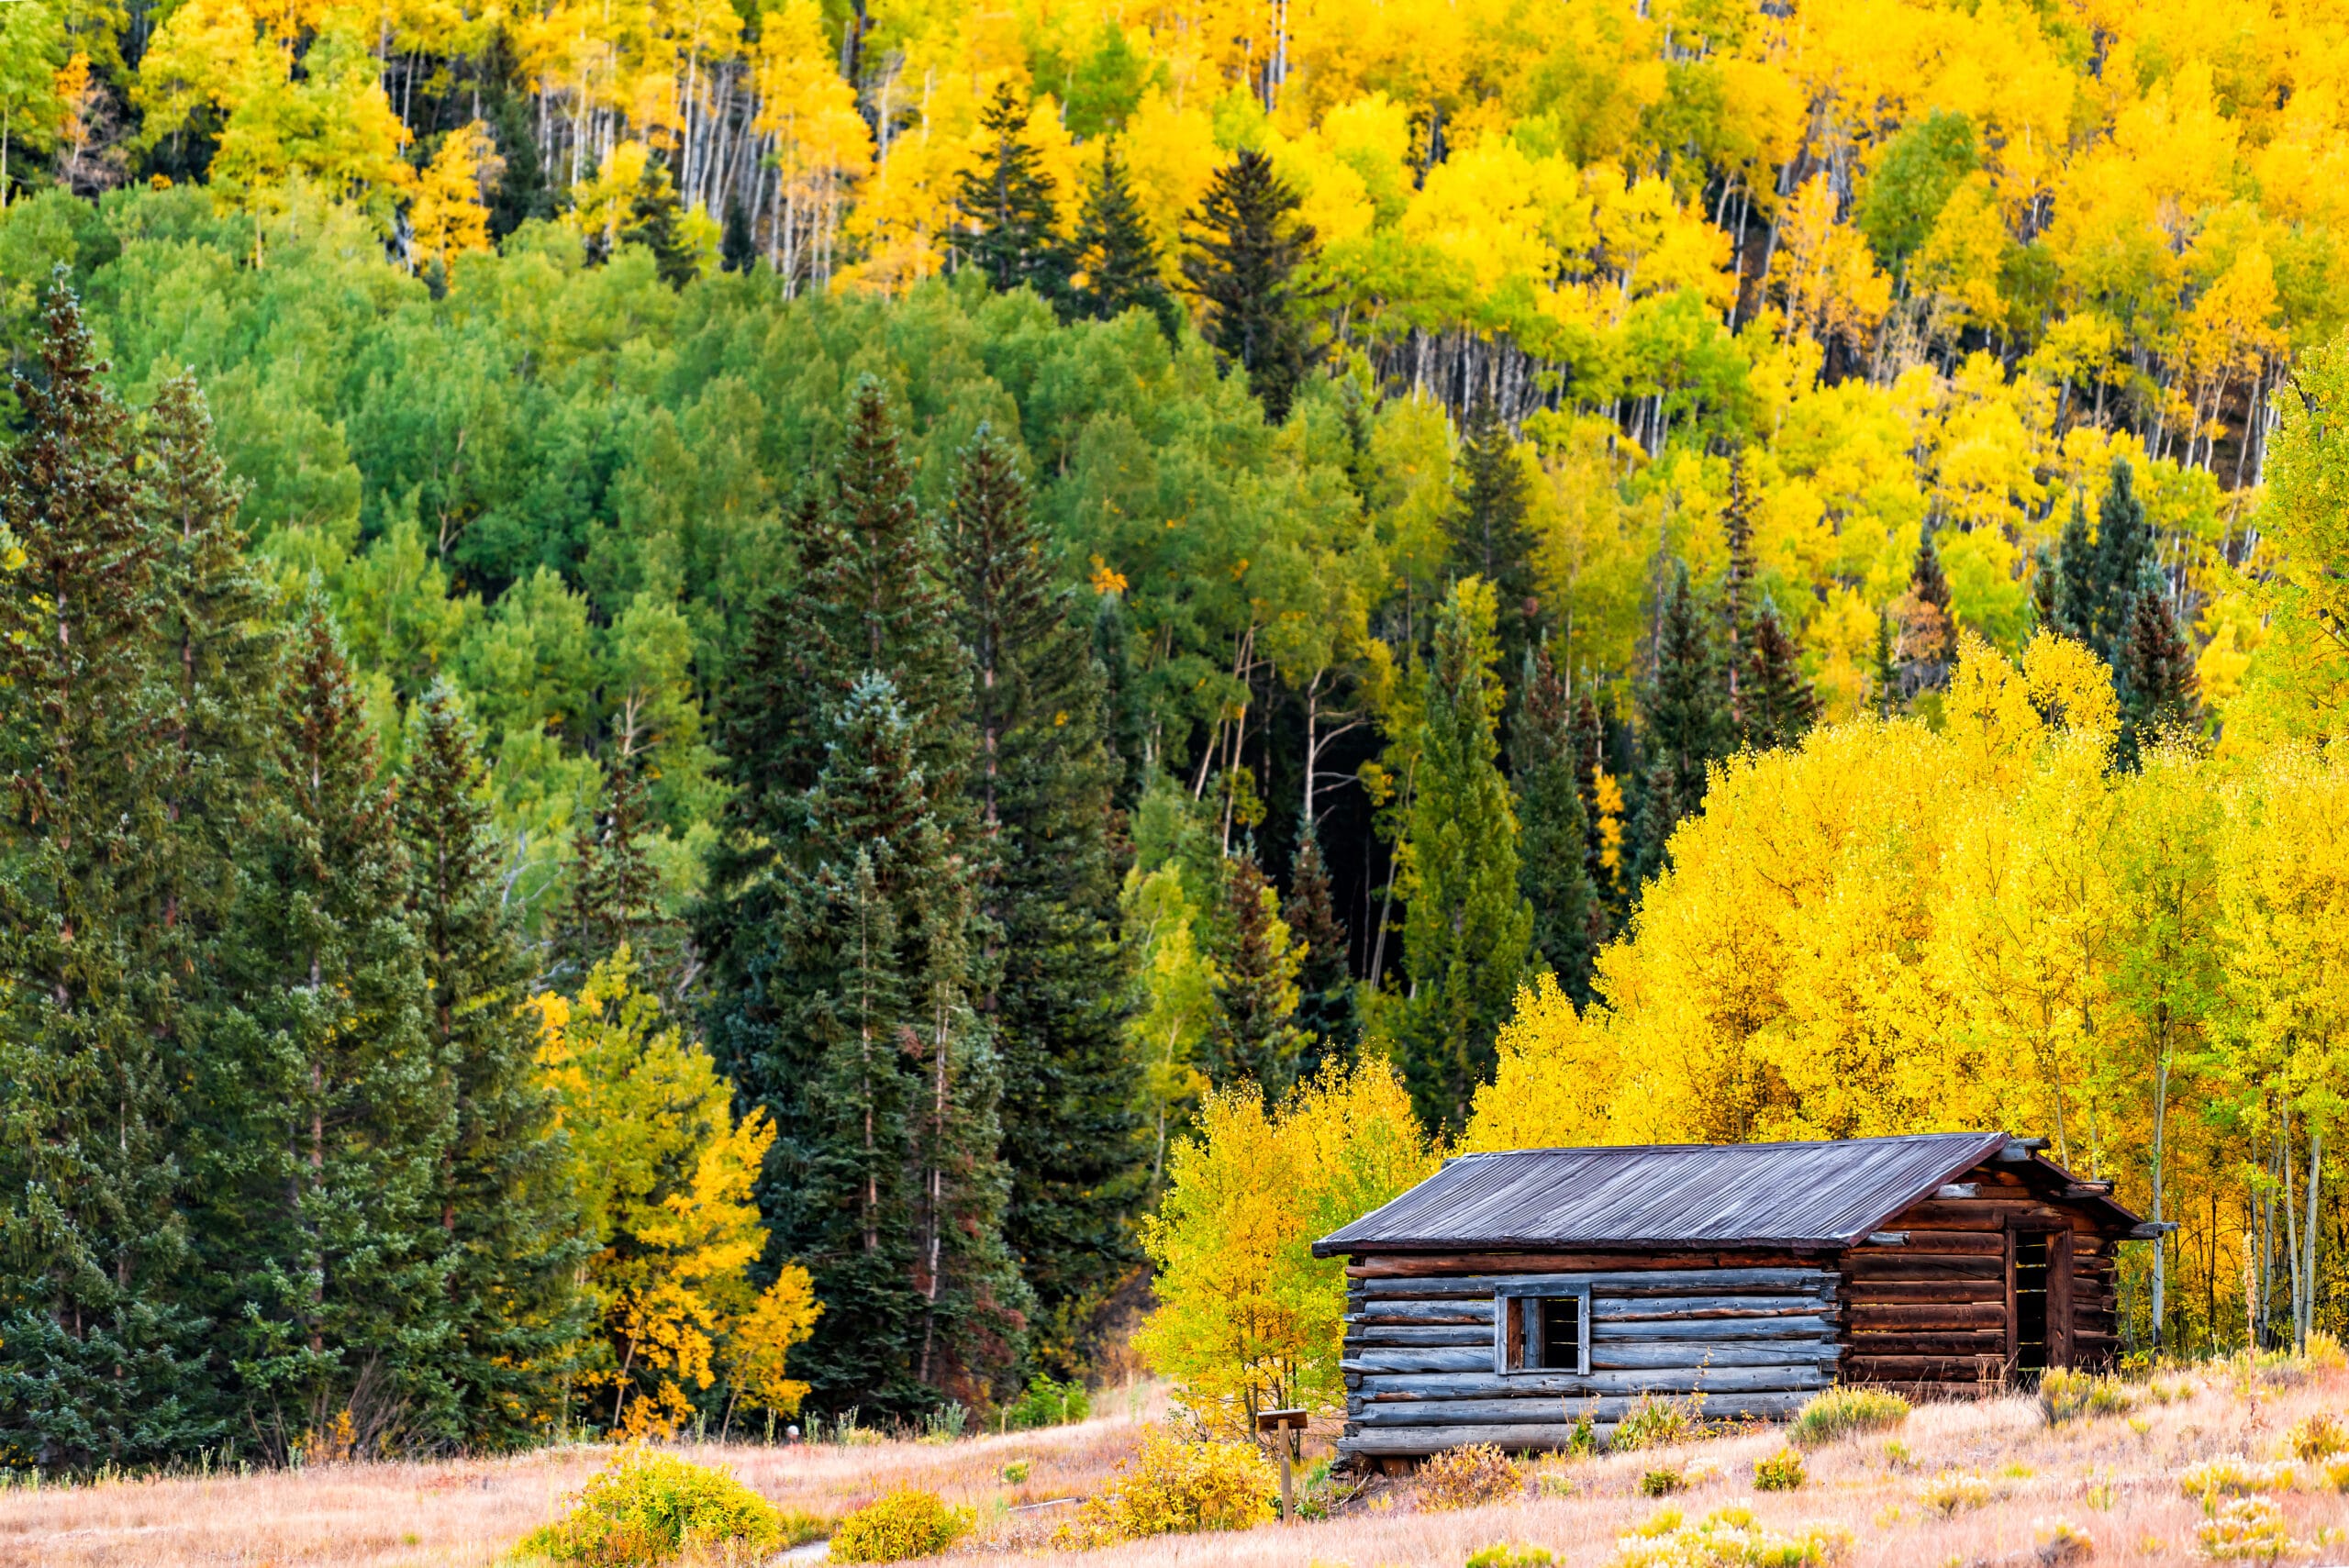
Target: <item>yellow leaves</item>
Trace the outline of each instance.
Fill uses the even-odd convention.
[[[2070,732],[2101,753],[2117,735],[2119,717],[2110,669],[2085,646],[2042,631],[2031,640],[2020,670],[1975,634],[1961,633],[1958,665],[1944,704],[1947,729],[1976,778],[2011,780],[2037,762],[2042,745],[2056,731]]]
[[[1107,596],[1124,594],[1129,586],[1128,579],[1121,573],[1109,567],[1102,556],[1097,554],[1091,557],[1088,584],[1096,594]]]
[[[1553,974],[1545,972],[1518,995],[1515,1016],[1501,1028],[1496,1041],[1497,1060],[1495,1080],[1477,1088],[1470,1119],[1453,1153],[1520,1148],[1572,1146],[1607,1141],[1609,1104],[1621,1070],[1599,1008],[1586,1018],[1560,989]]]
[[[477,120],[451,133],[416,183],[409,217],[411,262],[435,262],[445,269],[456,254],[490,249],[485,193],[495,185],[504,167],[487,125]]]
[[[1932,298],[1934,312],[1932,336],[1953,335],[1967,328],[1993,328],[2002,320],[2004,309],[1999,292],[1999,274],[2010,242],[2000,206],[1987,174],[1979,172],[1965,178],[1950,196],[1927,239],[1911,261],[1909,275],[1912,292]]]
[[[1838,221],[1838,200],[1831,179],[1822,173],[1802,185],[1785,221],[1779,252],[1771,264],[1771,293],[1782,302],[1789,327],[1826,344],[1840,340],[1857,350],[1867,342],[1890,303],[1891,284],[1876,268],[1865,242],[1857,231]]]
[[[729,1385],[740,1391],[743,1403],[786,1416],[796,1413],[810,1385],[785,1376],[788,1350],[809,1337],[824,1308],[815,1299],[811,1276],[798,1264],[788,1264],[733,1328],[721,1352]]]

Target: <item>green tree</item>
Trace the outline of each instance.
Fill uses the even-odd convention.
[[[990,139],[976,166],[960,175],[954,205],[968,228],[955,242],[962,263],[978,269],[998,293],[1027,285],[1061,311],[1070,305],[1070,254],[1058,235],[1057,194],[1027,135],[1029,108],[1008,81],[1000,84],[980,118]]]
[[[1475,1087],[1489,1077],[1495,1059],[1494,1037],[1531,970],[1533,912],[1520,889],[1519,827],[1500,770],[1495,728],[1504,695],[1493,668],[1497,656],[1494,592],[1483,580],[1468,576],[1455,584],[1438,615],[1426,683],[1425,715],[1406,850],[1404,965],[1410,984],[1399,1025],[1406,1082],[1426,1124],[1464,1126]]]
[[[1071,260],[1085,280],[1074,291],[1075,315],[1110,320],[1135,307],[1149,310],[1171,342],[1179,335],[1181,313],[1163,279],[1161,255],[1124,164],[1119,161],[1115,141],[1104,139],[1098,173],[1086,190]]]
[[[1257,150],[1244,149],[1216,174],[1200,206],[1188,217],[1194,231],[1182,266],[1190,286],[1208,306],[1207,335],[1210,343],[1246,373],[1252,388],[1275,423],[1285,419],[1297,389],[1319,357],[1303,313],[1306,298],[1299,272],[1315,255],[1316,231],[1295,216],[1301,198],[1275,175],[1269,160]]]
[[[1946,686],[1956,655],[1957,639],[1949,583],[1939,559],[1932,526],[1923,528],[1912,569],[1909,589],[1898,606],[1901,621],[1902,687],[1907,696]]]
[[[1520,830],[1519,884],[1532,913],[1532,949],[1570,995],[1586,1000],[1598,927],[1597,900],[1588,874],[1589,830],[1573,696],[1544,644],[1527,654],[1518,716],[1509,737],[1511,783]]]
[[[504,853],[493,823],[472,730],[452,688],[438,683],[410,712],[397,806],[407,866],[406,905],[417,936],[427,994],[424,1029],[452,1104],[454,1125],[436,1174],[439,1220],[451,1252],[448,1289],[454,1339],[445,1368],[458,1390],[468,1444],[507,1449],[543,1436],[556,1409],[555,1387],[587,1319],[573,1278],[584,1253],[551,1098],[534,1075],[537,1031],[523,1010],[531,970],[503,895]]]
[[[955,632],[972,660],[976,752],[968,775],[984,860],[979,1006],[995,1029],[1002,1082],[1002,1152],[1012,1184],[1004,1237],[1045,1315],[1039,1346],[1063,1376],[1078,1373],[1096,1313],[1140,1260],[1130,1232],[1144,1174],[1136,1107],[1141,1084],[1124,1043],[1132,957],[1117,938],[1119,876],[1112,799],[1118,764],[1108,744],[1105,679],[1091,645],[1091,628],[1073,592],[1057,588],[1013,448],[984,425],[963,452],[944,529],[945,567],[956,591]]]
[[[1310,1038],[1292,1021],[1300,998],[1297,977],[1304,956],[1279,914],[1278,897],[1252,854],[1244,851],[1222,859],[1222,918],[1213,953],[1218,973],[1216,1018],[1209,1030],[1206,1059],[1208,1080],[1219,1087],[1244,1081],[1255,1083],[1268,1102],[1277,1102],[1297,1080],[1299,1062]]]
[[[9,206],[12,183],[22,183],[26,155],[54,147],[64,109],[56,89],[56,72],[67,61],[67,40],[62,8],[43,0],[21,0],[0,9],[0,213]],[[17,172],[10,172],[13,156]]]
[[[1447,520],[1453,572],[1479,576],[1493,588],[1498,608],[1500,646],[1505,661],[1520,662],[1535,639],[1541,617],[1533,573],[1533,536],[1530,520],[1531,485],[1516,442],[1489,393],[1473,402],[1462,429],[1455,472],[1453,506]]]
[[[0,1443],[26,1462],[54,1467],[159,1462],[215,1437],[183,1203],[191,1174],[179,1158],[189,993],[209,972],[187,926],[164,923],[183,880],[211,869],[180,858],[167,801],[180,776],[184,694],[163,663],[158,531],[143,521],[128,413],[106,388],[77,302],[61,281],[50,292],[36,376],[14,384],[25,420],[20,439],[0,451],[0,521],[24,558],[0,580],[0,768],[9,783],[0,851]],[[217,879],[195,875],[189,894]]]
[[[1925,243],[1950,196],[1979,163],[1976,135],[1971,121],[1961,112],[1935,110],[1906,126],[1885,145],[1861,191],[1854,220],[1882,264],[1898,276],[1904,272],[1907,260]]]
[[[1327,862],[1321,851],[1318,825],[1308,818],[1301,822],[1289,895],[1282,908],[1282,918],[1303,952],[1297,973],[1299,996],[1296,1023],[1311,1037],[1299,1065],[1298,1077],[1310,1078],[1330,1060],[1351,1057],[1357,1029],[1347,931],[1337,915]]]
[[[1666,844],[1675,825],[1701,806],[1708,785],[1708,768],[1730,753],[1735,740],[1727,712],[1716,647],[1685,567],[1675,563],[1674,578],[1659,609],[1652,672],[1642,689],[1639,805],[1631,836],[1636,847],[1636,883],[1642,884],[1663,867]]]
[[[2132,769],[2165,731],[2188,731],[2199,723],[2199,678],[2192,648],[2179,628],[2159,574],[2149,569],[2132,602],[2130,620],[2120,648],[2116,676],[2121,690],[2122,728],[2117,751],[2119,764]]]
[[[1741,744],[1757,750],[1797,745],[1818,721],[1820,705],[1811,684],[1801,673],[1798,649],[1781,623],[1773,602],[1765,598],[1752,625],[1739,729]]]
[[[2116,458],[2099,513],[2098,533],[2089,577],[2092,600],[2084,626],[2089,646],[2118,671],[2122,662],[2132,620],[2133,603],[2154,564],[2152,536],[2143,500],[2135,493],[2132,467],[2125,458]]]
[[[653,256],[657,277],[672,289],[681,289],[699,275],[699,256],[683,231],[685,210],[664,163],[649,158],[630,199],[627,219],[617,231],[619,243],[643,244]]]
[[[664,908],[661,872],[648,852],[646,799],[638,764],[628,758],[615,758],[609,766],[605,797],[581,828],[571,869],[571,895],[547,970],[547,978],[573,989],[625,945],[652,989],[674,1004],[690,982],[682,926]]]

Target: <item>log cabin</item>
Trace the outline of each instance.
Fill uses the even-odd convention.
[[[2110,1184],[2080,1180],[2040,1153],[2045,1140],[1984,1132],[1766,1144],[1523,1150],[1457,1156],[1419,1185],[1313,1244],[1315,1256],[1345,1258],[1348,1290],[1342,1363],[1348,1414],[1340,1451],[1389,1465],[1473,1441],[1521,1451],[1562,1447],[1584,1418],[1601,1443],[1641,1396],[1704,1396],[1704,1418],[1786,1418],[1831,1384],[1879,1384],[1914,1398],[1969,1396],[2032,1381],[2046,1367],[2110,1367],[2117,1351],[2116,1246],[2159,1233],[2113,1199]]]

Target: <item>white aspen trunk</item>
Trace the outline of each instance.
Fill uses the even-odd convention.
[[[2289,1313],[2289,1335],[2292,1350],[2299,1350],[2299,1333],[2302,1318],[2303,1284],[2298,1219],[2293,1195],[2292,1141],[2290,1106],[2288,1100],[2283,1106],[2283,1132],[2280,1148],[2281,1200],[2285,1223]]]
[[[2304,1303],[2299,1338],[2299,1348],[2305,1354],[2309,1338],[2313,1329],[2314,1303],[2317,1298],[2318,1233],[2320,1218],[2319,1192],[2321,1188],[2323,1134],[2321,1127],[2312,1127],[2310,1135],[2310,1158],[2307,1188],[2307,1216],[2304,1229],[2304,1243],[2306,1250]]]

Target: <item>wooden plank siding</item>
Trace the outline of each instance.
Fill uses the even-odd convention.
[[[1465,1254],[1371,1259],[1351,1265],[1342,1364],[1348,1418],[1340,1450],[1367,1455],[1419,1455],[1470,1440],[1533,1449],[1561,1447],[1584,1418],[1603,1441],[1642,1395],[1704,1397],[1708,1416],[1783,1418],[1836,1379],[1842,1314],[1841,1277],[1829,1259],[1793,1259],[1786,1253],[1704,1254]],[[1590,1288],[1589,1371],[1496,1372],[1493,1315],[1496,1292],[1564,1293]]]

